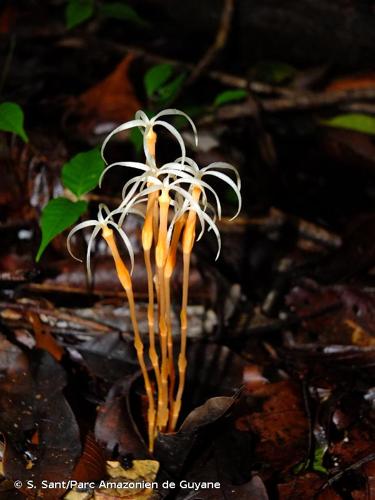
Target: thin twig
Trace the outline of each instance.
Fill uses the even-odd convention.
[[[283,96],[270,99],[259,99],[262,109],[266,112],[270,113],[297,110],[306,110],[345,104],[351,104],[357,101],[368,101],[375,100],[375,87],[348,90],[309,92],[278,86],[274,86],[261,82],[254,81],[250,82],[245,78],[219,71],[207,71],[203,67],[202,72],[208,77],[230,87],[247,89],[256,94],[271,96]],[[133,53],[151,63],[168,63],[172,65],[179,66],[190,71],[194,71],[194,66],[190,63],[179,61],[148,52],[142,48],[105,41],[101,41],[101,47],[122,54]],[[217,119],[230,120],[254,115],[254,107],[246,103],[224,106],[218,110],[215,117],[211,116],[204,119],[201,123],[210,123]],[[75,37],[62,39],[58,44],[61,46],[85,47],[95,42],[92,40]]]
[[[317,498],[327,487],[331,486],[340,479],[347,473],[351,471],[356,470],[365,464],[371,461],[375,460],[375,453],[371,453],[362,458],[357,461],[336,474],[323,484],[314,495],[314,498]]]
[[[0,310],[4,311],[5,309],[16,311],[25,314],[31,312],[47,317],[55,318],[58,320],[65,321],[69,324],[75,324],[86,328],[89,330],[96,330],[104,333],[114,331],[114,328],[99,322],[82,318],[71,313],[64,312],[60,309],[51,309],[43,308],[37,305],[31,304],[17,304],[6,302],[0,302]]]
[[[359,100],[375,100],[375,88],[361,88],[363,89],[344,90],[328,92],[327,91],[319,92],[298,92],[280,98],[270,99],[260,99],[260,101],[263,111],[271,113],[280,112],[285,112],[295,110],[308,110],[321,108],[325,108],[346,103],[352,103]],[[253,106],[247,102],[239,104],[224,106],[217,111],[215,119],[226,120],[237,119],[243,117],[254,116]]]
[[[344,104],[340,107],[344,110],[348,112],[363,113],[375,115],[375,105],[374,103],[362,102],[354,102],[356,103],[352,103]]]
[[[266,95],[283,95],[287,96],[295,94],[297,90],[279,86],[273,86],[269,84],[257,81],[249,82],[247,78],[219,71],[206,71],[205,68],[202,72],[209,78],[229,87],[244,89],[248,88],[255,93]],[[144,49],[136,46],[126,45],[113,42],[106,40],[101,40],[101,48],[113,52],[123,55],[132,53],[137,57],[141,58],[152,64],[166,63],[192,72],[195,68],[194,64],[165,57],[158,54],[151,53]],[[62,39],[58,42],[58,46],[80,48],[87,48],[95,44],[95,40],[87,37],[83,38],[77,37],[71,37]]]
[[[219,51],[223,49],[226,43],[229,33],[233,14],[234,0],[224,0],[224,2],[221,17],[217,33],[214,42],[208,49],[191,73],[186,83],[189,85],[196,81],[202,73],[204,71],[209,67]]]

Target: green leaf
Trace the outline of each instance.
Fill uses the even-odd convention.
[[[169,102],[173,100],[180,90],[186,77],[186,74],[182,73],[177,77],[167,84],[162,86],[158,91],[158,100],[161,104],[165,105]]]
[[[332,127],[339,128],[347,129],[368,134],[375,135],[375,117],[369,115],[358,113],[352,113],[350,114],[346,114],[338,115],[330,119],[321,121],[321,124]]]
[[[63,166],[62,173],[62,181],[64,186],[70,190],[74,194],[79,197],[95,188],[98,185],[99,179],[104,167],[104,162],[97,147],[86,152],[80,153],[75,156],[67,163]]]
[[[155,66],[154,66],[147,71],[144,77],[144,82],[146,93],[149,98],[153,96],[167,81],[171,76],[173,72],[172,66],[169,64],[160,64]]]
[[[324,467],[323,462],[325,451],[326,453],[327,446],[323,447],[318,446],[315,450],[312,468],[314,471],[319,472],[326,474],[328,474],[328,470]]]
[[[62,232],[67,228],[75,223],[79,218],[87,209],[87,201],[80,201],[74,202],[62,197],[50,200],[43,210],[40,223],[42,234],[42,239],[36,258],[37,263],[45,249],[52,239]]]
[[[226,90],[221,93],[217,95],[214,101],[214,106],[220,106],[227,103],[236,101],[240,101],[248,96],[248,92],[244,89],[229,89],[231,90]]]
[[[138,15],[136,11],[130,6],[120,2],[113,2],[100,5],[99,10],[100,14],[108,18],[112,18],[131,22],[138,25],[143,26],[147,25],[148,23]]]
[[[28,137],[24,129],[24,114],[20,106],[15,103],[11,102],[5,102],[0,105],[0,130],[14,133],[21,137],[25,141],[23,142],[28,142]]]
[[[93,15],[94,11],[94,0],[69,0],[65,10],[66,24],[66,28],[70,29],[82,23],[88,19]]]

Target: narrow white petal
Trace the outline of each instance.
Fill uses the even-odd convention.
[[[120,217],[118,223],[119,226],[122,226],[125,220],[126,216],[130,213],[139,214],[143,218],[145,218],[146,207],[148,199],[149,198],[145,197],[137,200],[135,200],[128,204],[128,206],[124,209],[123,209]],[[143,206],[143,212],[137,208],[134,208],[138,206]]]
[[[158,113],[152,120],[156,120],[160,117],[165,116],[171,116],[176,115],[183,116],[190,124],[193,130],[195,141],[196,147],[198,144],[198,135],[196,127],[193,121],[187,114],[182,111],[175,109],[167,109]]]
[[[192,187],[193,186],[198,186],[202,191],[204,205],[207,206],[207,196],[204,190],[205,189],[207,189],[214,195],[217,207],[218,217],[220,220],[221,216],[221,205],[220,200],[216,192],[209,184],[202,180],[198,178],[196,178],[192,180],[188,179],[189,178],[186,179],[181,176],[183,178],[176,180],[176,183],[181,183],[190,182]]]
[[[185,164],[183,163],[187,163],[195,172],[199,172],[199,168],[196,162],[189,157],[184,157],[186,158],[180,157],[176,159],[175,162]]]
[[[82,263],[82,259],[76,257],[73,253],[71,249],[71,239],[74,234],[80,230],[91,226],[96,226],[100,223],[96,220],[89,220],[81,223],[74,227],[69,233],[67,239],[67,247],[68,251],[72,257],[76,260]]]
[[[102,146],[101,151],[101,155],[104,161],[105,161],[104,152],[106,146],[110,139],[116,134],[123,131],[136,127],[144,127],[145,125],[143,121],[141,120],[135,119],[137,120],[132,120],[121,125],[114,129],[105,139]]]
[[[91,247],[93,243],[93,242],[101,229],[102,229],[101,225],[98,224],[94,229],[90,237],[87,248],[86,257],[86,264],[88,279],[89,283],[93,282],[92,281],[91,264]]]
[[[123,204],[126,204],[132,198],[142,182],[144,178],[144,176],[140,176],[129,180],[124,186],[122,192]],[[127,192],[129,186],[132,186],[130,190]],[[141,192],[142,190],[142,186],[140,190]]]
[[[150,121],[148,117],[144,111],[140,110],[135,113],[135,119],[139,120],[138,119],[143,121],[146,127],[148,125]]]
[[[102,181],[104,176],[108,171],[110,169],[113,167],[118,166],[123,166],[143,171],[147,171],[151,168],[147,165],[139,162],[115,162],[106,167],[103,171],[100,177],[99,182],[99,187],[101,187]]]
[[[181,207],[174,215],[172,219],[168,228],[167,237],[167,243],[169,248],[171,242],[173,229],[176,222],[178,218],[182,216],[188,209],[188,207],[185,208]]]
[[[184,189],[177,186],[173,182],[174,186],[173,189],[180,193],[189,203],[189,208],[194,210],[196,213],[200,221],[201,227],[201,232],[199,236],[198,235],[198,240],[201,238],[204,232],[205,225],[203,215],[202,217],[203,212],[199,205],[190,194],[185,190]]]
[[[215,162],[203,168],[202,167],[201,172],[205,172],[211,170],[218,169],[229,170],[235,173],[238,188],[241,189],[241,181],[240,176],[237,169],[232,165],[228,163],[224,162]]]
[[[182,157],[186,158],[186,150],[184,142],[181,135],[176,128],[171,125],[167,122],[159,120],[154,122],[154,125],[158,125],[163,127],[165,128],[175,137],[179,144],[181,149]]]
[[[109,209],[104,203],[100,203],[98,209],[98,221],[101,225],[102,224],[105,222],[102,211],[106,212],[106,218],[110,217],[111,215],[111,213]]]
[[[238,201],[238,208],[235,214],[231,219],[232,220],[236,217],[237,217],[241,210],[242,204],[242,197],[240,191],[238,187],[230,177],[220,172],[214,171],[206,171],[204,174],[205,176],[210,175],[218,178],[222,180],[228,184],[234,191],[237,197]]]

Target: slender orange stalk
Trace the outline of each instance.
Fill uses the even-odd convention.
[[[159,421],[163,412],[163,388],[161,372],[159,364],[159,357],[156,349],[155,340],[154,307],[154,291],[153,274],[151,260],[151,249],[153,242],[156,246],[158,234],[158,202],[159,190],[149,194],[148,196],[145,220],[142,230],[142,244],[144,252],[144,257],[147,275],[148,287],[148,316],[149,338],[149,355],[154,371],[157,384],[158,402],[157,418],[155,419],[154,436],[156,435],[156,425]],[[155,161],[156,151],[156,145],[157,135],[151,127],[146,136],[146,142],[149,153]],[[157,286],[157,301],[159,304],[159,291]]]
[[[176,397],[172,409],[172,414],[169,427],[170,431],[174,431],[176,426],[181,407],[182,399],[185,383],[187,361],[186,356],[187,334],[187,314],[188,298],[189,276],[191,252],[195,241],[195,237],[196,219],[197,215],[195,210],[191,209],[188,214],[184,229],[182,241],[183,259],[183,281],[182,300],[180,317],[181,327],[181,337],[180,352],[178,360],[179,380]],[[192,196],[195,201],[199,201],[201,190],[197,185],[193,189]]]
[[[173,405],[175,385],[175,372],[174,365],[173,342],[172,332],[171,313],[171,308],[170,285],[172,275],[175,267],[177,250],[180,237],[183,228],[187,217],[184,215],[177,219],[174,228],[170,247],[164,272],[166,295],[166,308],[167,330],[168,349],[169,375],[170,382],[169,389],[169,398],[171,409]]]
[[[147,311],[149,334],[149,356],[154,370],[158,393],[161,391],[161,381],[159,363],[159,358],[156,350],[155,339],[154,308],[154,291],[153,276],[150,252],[153,240],[153,216],[154,206],[157,202],[158,192],[154,192],[149,194],[147,205],[145,220],[142,230],[142,244],[144,252],[144,257],[147,275],[148,289],[148,307]]]
[[[166,311],[166,295],[164,279],[164,270],[166,262],[168,250],[167,245],[167,239],[168,217],[170,202],[169,194],[167,189],[163,189],[158,199],[159,203],[159,227],[158,240],[155,251],[155,259],[158,279],[159,297],[159,331],[161,346],[161,376],[162,390],[159,396],[161,399],[161,410],[158,416],[158,427],[163,431],[167,424],[169,415],[168,404],[168,355]]]
[[[154,404],[153,393],[146,365],[144,359],[144,346],[140,334],[136,314],[134,298],[130,274],[125,264],[119,254],[116,242],[112,230],[106,226],[102,229],[102,235],[110,248],[115,264],[117,273],[120,281],[126,293],[128,299],[131,319],[134,333],[134,344],[144,381],[146,393],[148,398],[148,425],[149,447],[150,451],[153,451],[154,441],[155,409]]]

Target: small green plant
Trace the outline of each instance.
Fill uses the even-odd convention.
[[[18,135],[23,141],[27,143],[29,139],[24,129],[24,114],[22,108],[18,104],[11,102],[5,102],[0,104],[0,130],[13,133]]]
[[[88,203],[82,197],[92,190],[98,185],[100,177],[104,167],[104,162],[101,157],[98,147],[86,152],[79,153],[63,166],[62,173],[62,183],[64,187],[69,193],[69,198],[61,197],[50,200],[43,209],[40,223],[42,235],[40,246],[35,261],[39,261],[44,251],[53,238],[78,221],[81,216],[87,209]]]
[[[375,117],[373,116],[361,113],[349,113],[335,116],[331,118],[321,121],[321,124],[328,127],[345,129],[363,133],[373,135],[375,135]]]
[[[94,0],[68,0],[65,11],[66,25],[69,30],[79,25],[93,17],[96,14],[103,18],[111,18],[130,22],[142,26],[146,26],[147,24],[137,13],[133,8],[126,3],[121,1],[113,2],[97,2]]]
[[[152,67],[147,71],[144,77],[144,85],[148,99],[159,108],[167,105],[172,101],[173,101],[181,89],[186,77],[186,73],[182,73],[176,74],[176,73],[172,65],[167,63],[159,64]]]
[[[248,97],[248,92],[244,89],[229,89],[224,91],[217,95],[214,101],[214,107],[217,107],[230,103],[243,100],[247,97]]]
[[[181,134],[166,119],[172,116],[182,116],[191,124],[197,144],[197,132],[194,124],[188,115],[175,109],[166,109],[150,119],[142,110],[136,113],[135,119],[116,128],[105,140],[102,147],[103,159],[107,142],[117,133],[136,128],[142,132],[145,162],[119,161],[106,167],[100,178],[100,185],[107,171],[116,167],[125,168],[136,173],[123,187],[121,204],[112,211],[103,204],[99,204],[98,217],[78,224],[69,234],[67,242],[69,251],[73,256],[71,242],[77,231],[93,228],[88,243],[86,258],[87,273],[91,279],[90,256],[91,248],[95,238],[101,235],[107,244],[113,258],[119,280],[127,296],[134,335],[134,344],[143,378],[148,401],[148,432],[149,450],[153,450],[155,438],[159,432],[174,431],[179,417],[187,367],[186,351],[187,345],[188,317],[187,313],[189,276],[191,255],[195,242],[201,238],[207,229],[214,233],[218,244],[217,259],[220,252],[220,234],[215,221],[221,217],[221,205],[219,197],[208,181],[213,178],[224,182],[232,188],[238,200],[238,208],[234,218],[241,209],[240,179],[236,169],[232,165],[219,161],[201,169],[187,154]],[[156,397],[153,390],[152,379],[148,371],[144,345],[138,323],[131,276],[134,264],[134,256],[131,242],[123,226],[129,214],[135,214],[143,219],[141,239],[148,285],[148,307],[147,311],[149,343],[148,356],[152,366],[156,389]],[[171,282],[179,252],[181,247],[183,273],[182,294],[180,312],[180,344],[176,370],[175,365],[171,313]],[[155,127],[163,127],[178,141],[182,155],[172,162],[159,166],[156,160],[156,139]],[[115,233],[126,248],[130,259],[129,267],[122,258]],[[154,309],[156,301],[157,307],[157,318]]]

